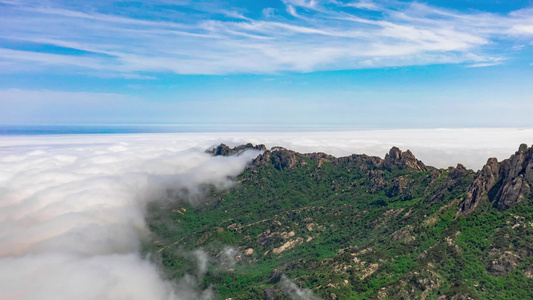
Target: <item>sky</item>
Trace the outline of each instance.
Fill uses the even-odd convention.
[[[125,1],[0,0],[0,125],[163,124],[265,126],[309,126],[329,128],[392,128],[533,127],[533,0],[493,1],[440,1],[256,0],[196,1],[180,0]]]

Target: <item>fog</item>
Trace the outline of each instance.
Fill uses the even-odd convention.
[[[144,217],[144,210],[147,203],[164,197],[167,188],[187,188],[192,196],[200,192],[199,184],[212,184],[220,188],[232,185],[228,176],[236,176],[258,152],[248,152],[239,157],[223,158],[206,155],[192,138],[188,141],[134,136],[69,136],[57,137],[44,137],[3,139],[0,157],[0,299],[171,299],[192,298],[190,291],[182,293],[163,280],[155,266],[138,254],[143,240],[149,236]]]
[[[231,177],[237,176],[259,152],[250,151],[236,157],[214,157],[204,153],[204,149],[222,142],[233,145],[245,142],[264,143],[269,147],[278,145],[304,152],[324,151],[338,156],[353,153],[364,153],[383,156],[393,144],[404,150],[410,149],[427,164],[443,167],[462,162],[468,167],[478,169],[490,155],[505,159],[518,148],[519,143],[532,143],[533,130],[488,130],[426,130],[301,133],[247,133],[92,135],[33,136],[0,137],[0,271],[0,299],[191,299],[210,298],[213,294],[211,290],[202,291],[195,286],[195,277],[203,276],[207,259],[198,249],[198,273],[173,283],[164,280],[160,270],[139,252],[142,242],[150,236],[145,221],[145,207],[151,201],[157,201],[166,197],[168,189],[188,188],[189,196],[188,201],[201,201],[202,185],[207,184],[223,189],[232,185]],[[297,300],[311,292],[297,287],[287,278],[284,286]],[[236,249],[227,248],[223,264],[232,265]]]

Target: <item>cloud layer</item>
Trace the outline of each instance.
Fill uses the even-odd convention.
[[[266,143],[269,147],[279,145],[299,151],[308,152],[322,151],[339,156],[354,153],[364,153],[383,156],[392,145],[411,150],[427,164],[445,167],[461,161],[471,168],[479,168],[490,155],[503,159],[513,153],[521,142],[532,143],[533,130],[486,129],[466,130],[407,130],[344,132],[173,134],[89,135],[39,136],[30,138],[22,136],[0,138],[0,267],[0,299],[197,299],[210,297],[212,290],[201,291],[197,288],[194,275],[188,276],[177,283],[165,282],[157,267],[139,254],[140,244],[149,234],[144,219],[144,208],[148,202],[166,198],[168,189],[188,188],[191,202],[201,192],[203,184],[210,184],[220,188],[229,187],[232,183],[228,176],[237,176],[257,153],[250,152],[238,157],[213,157],[202,152],[208,147],[219,143],[238,144],[245,142]],[[311,295],[308,290],[298,288],[287,279],[284,287],[298,299]],[[235,249],[228,248],[221,264],[231,266]],[[199,263],[207,261],[201,251],[196,253]]]
[[[3,144],[0,150],[0,270],[0,299],[195,299],[191,290],[177,289],[162,279],[156,267],[138,253],[141,243],[149,234],[144,219],[144,209],[147,202],[164,198],[168,189],[187,188],[192,198],[200,192],[201,184],[211,184],[221,188],[232,184],[227,176],[234,176],[241,172],[254,153],[230,158],[211,157],[198,148],[194,138],[184,141],[130,137],[117,141],[111,137],[98,139],[69,137],[53,139],[40,139],[25,145],[16,146],[16,139]]]
[[[272,73],[283,71],[306,72],[324,70],[338,70],[415,65],[463,63],[471,67],[480,67],[499,64],[507,59],[512,47],[529,43],[533,35],[532,8],[526,8],[505,14],[449,10],[418,3],[387,1],[385,5],[375,1],[287,0],[272,3],[272,7],[246,7],[224,6],[216,1],[152,1],[148,4],[93,1],[90,5],[69,1],[29,1],[1,0],[0,5],[3,12],[0,21],[0,38],[6,46],[0,48],[2,70],[43,70],[58,68],[108,76],[121,76],[129,78],[151,78],[141,73],[169,72],[183,74]]]

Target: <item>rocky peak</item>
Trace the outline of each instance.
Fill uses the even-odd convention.
[[[416,158],[410,150],[403,152],[397,147],[392,147],[389,152],[389,153],[385,155],[385,159],[383,161],[383,167],[390,170],[394,168],[406,169],[410,170],[419,171],[427,171],[427,167],[420,161],[416,159]]]
[[[293,167],[296,163],[297,159],[294,151],[288,150],[280,147],[276,147],[274,152],[273,150],[272,154],[272,158],[271,159],[273,164],[276,169],[280,170]]]
[[[210,153],[216,156],[227,156],[238,155],[247,150],[256,150],[265,151],[266,149],[265,145],[262,144],[256,145],[249,143],[237,146],[233,148],[231,148],[223,143],[218,146],[207,150],[205,152]]]
[[[530,183],[528,183],[524,178],[522,174],[518,177],[511,179],[501,187],[494,201],[498,208],[503,209],[507,209],[522,201],[531,191]]]
[[[522,201],[524,197],[531,192],[531,185],[533,181],[533,146],[529,149],[526,144],[521,144],[518,151],[507,160],[503,161],[500,168],[501,186],[497,192],[494,201],[498,208],[502,209],[506,209]]]
[[[483,201],[490,200],[494,205],[500,209],[507,209],[520,202],[531,192],[531,185],[533,182],[533,146],[528,148],[526,144],[521,144],[518,150],[510,158],[498,163],[497,158],[490,158],[480,171],[476,173],[474,180],[469,189],[466,197],[460,205],[458,213],[468,214],[477,208]]]
[[[473,172],[468,170],[461,164],[457,164],[457,165],[455,168],[451,167],[449,168],[449,172],[448,177],[453,180],[455,180],[459,179],[463,177],[470,172]]]
[[[297,161],[296,152],[286,149],[282,147],[273,147],[271,150],[267,150],[253,160],[251,166],[258,166],[265,165],[271,163],[276,169],[281,170],[294,167]]]
[[[461,203],[458,210],[462,213],[469,213],[477,208],[481,202],[488,198],[488,194],[491,188],[495,185],[498,180],[499,168],[499,164],[496,158],[489,158],[487,162],[480,171],[476,173],[474,180],[467,192],[466,198]]]
[[[392,147],[389,151],[389,153],[385,156],[387,160],[387,155],[390,160],[399,160],[402,154],[401,150],[400,149],[396,147]]]
[[[503,172],[507,173],[510,177],[514,178],[522,174],[531,182],[533,182],[533,146],[528,149],[526,144],[521,144],[518,151],[507,160],[503,161],[502,164]]]
[[[265,151],[254,159],[251,164],[252,168],[254,166],[261,166],[270,163],[272,152],[269,150],[267,150]]]
[[[420,161],[416,159],[412,152],[408,150],[403,152],[395,146],[386,155],[384,160],[378,157],[363,155],[353,155],[339,158],[323,153],[310,153],[302,154],[280,147],[272,147],[271,150],[267,150],[252,161],[252,166],[259,166],[272,163],[275,168],[279,170],[289,168],[293,168],[297,163],[299,158],[307,158],[318,162],[318,168],[323,166],[324,162],[329,162],[334,164],[339,163],[347,163],[352,167],[356,167],[361,170],[365,170],[382,167],[389,170],[396,169],[400,169],[418,171],[427,171],[432,169],[427,167]]]
[[[325,153],[319,152],[315,152],[317,153],[308,153],[301,155],[304,157],[317,162],[317,164],[318,168],[319,168],[323,167],[325,162],[334,162],[338,159],[337,158],[331,155]]]

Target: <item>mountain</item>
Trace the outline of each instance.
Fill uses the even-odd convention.
[[[237,184],[229,190],[212,189],[199,204],[180,200],[156,202],[149,207],[148,223],[155,236],[145,249],[163,265],[170,280],[193,275],[202,289],[212,288],[216,296],[223,299],[464,299],[533,299],[533,148],[523,144],[510,158],[500,162],[491,157],[479,172],[466,169],[462,164],[444,170],[427,166],[410,152],[393,147],[384,158],[362,155],[353,155],[339,158],[323,153],[298,153],[278,146],[268,150],[262,145],[249,144],[233,148],[223,145],[207,151],[213,155],[238,155],[249,149],[262,151],[236,179]],[[199,274],[199,252],[209,262]]]

